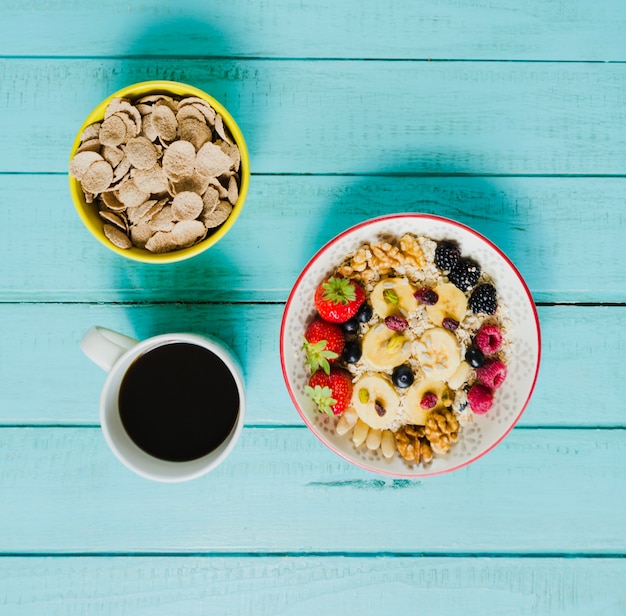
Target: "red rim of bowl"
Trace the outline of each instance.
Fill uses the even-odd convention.
[[[473,229],[463,224],[448,218],[436,215],[415,213],[408,212],[381,216],[366,220],[347,229],[330,240],[315,253],[301,272],[293,286],[286,303],[281,322],[280,337],[280,356],[283,378],[290,397],[297,411],[309,429],[323,445],[348,462],[368,471],[392,477],[417,479],[432,476],[446,474],[469,465],[482,457],[499,445],[515,426],[524,412],[532,396],[538,376],[541,356],[541,341],[540,324],[536,307],[530,291],[523,278],[513,263],[505,253],[489,239]],[[320,436],[312,423],[301,408],[289,381],[285,363],[285,351],[284,347],[286,318],[295,294],[303,278],[318,258],[339,240],[361,228],[385,220],[394,220],[401,218],[428,219],[446,223],[464,230],[477,237],[491,247],[508,265],[517,277],[525,292],[534,316],[537,339],[537,359],[532,382],[525,401],[515,419],[499,439],[487,448],[472,458],[462,463],[447,469],[416,474],[391,472],[383,469],[373,468],[350,457],[325,440]]]

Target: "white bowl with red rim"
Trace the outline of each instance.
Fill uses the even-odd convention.
[[[480,233],[458,222],[431,214],[399,213],[367,220],[348,229],[331,240],[314,255],[298,277],[288,298],[282,319],[280,335],[280,354],[282,370],[287,389],[297,411],[310,430],[324,445],[349,462],[369,471],[394,477],[415,478],[444,473],[464,467],[480,458],[502,441],[515,425],[528,405],[536,382],[540,363],[541,341],[539,320],[532,296],[522,276],[504,252]],[[397,452],[392,459],[386,459],[378,452],[371,452],[365,445],[355,448],[349,435],[338,436],[333,428],[337,419],[321,413],[305,391],[310,374],[301,349],[304,331],[316,314],[313,298],[317,286],[342,263],[347,255],[366,243],[392,238],[398,239],[407,232],[428,237],[436,241],[451,240],[459,244],[463,256],[476,260],[493,279],[499,295],[508,308],[508,336],[512,346],[506,381],[496,392],[493,406],[486,414],[473,416],[473,421],[462,427],[457,441],[446,455],[436,455],[429,465],[409,465]]]

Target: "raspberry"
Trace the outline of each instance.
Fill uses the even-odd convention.
[[[454,268],[460,258],[461,253],[457,245],[451,242],[444,242],[439,242],[436,248],[434,260],[438,268],[444,271],[449,271]]]
[[[427,287],[422,287],[414,293],[414,296],[419,303],[426,305],[435,305],[439,299],[438,295],[434,290]]]
[[[500,387],[506,378],[507,374],[507,369],[505,365],[498,360],[492,359],[487,359],[482,367],[476,369],[478,379],[486,386],[493,390],[494,390]]]
[[[487,413],[493,404],[493,394],[489,388],[481,384],[474,384],[470,389],[468,393],[468,402],[473,413],[479,415]]]
[[[496,353],[501,348],[502,342],[502,334],[500,330],[496,325],[488,324],[482,326],[477,335],[475,341],[477,346],[484,354],[488,355]]]
[[[486,283],[487,284],[482,284],[475,288],[470,297],[468,303],[471,310],[475,313],[494,314],[497,309],[496,289],[492,284]]]
[[[437,403],[437,395],[431,392],[427,392],[423,397],[420,403],[421,407],[427,410],[433,408]]]
[[[453,270],[449,273],[448,277],[449,281],[462,291],[465,292],[471,289],[476,283],[480,277],[481,271],[479,264],[469,259],[460,259],[457,263]]]

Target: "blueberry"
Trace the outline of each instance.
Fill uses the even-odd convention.
[[[353,317],[340,325],[344,332],[350,334],[356,333],[359,327],[359,323],[356,317]]]
[[[366,323],[370,321],[373,315],[373,310],[370,304],[364,302],[360,307],[356,314],[357,320],[362,323]]]
[[[466,361],[474,368],[479,368],[483,365],[485,361],[485,357],[483,353],[479,348],[474,346],[470,346],[467,350],[465,356]]]
[[[412,371],[409,365],[405,364],[396,367],[393,371],[392,376],[392,380],[395,385],[400,388],[406,388],[410,386],[414,381],[414,376]]]
[[[354,363],[358,362],[361,357],[362,353],[361,347],[357,342],[353,341],[347,341],[344,346],[342,355],[344,360],[348,363]]]

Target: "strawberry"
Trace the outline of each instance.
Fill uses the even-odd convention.
[[[345,342],[345,336],[341,328],[336,324],[317,319],[307,328],[304,335],[305,341],[302,347],[306,354],[306,363],[314,373],[318,368],[322,368],[325,373],[329,374],[330,368],[330,364],[337,360],[343,351]]]
[[[305,391],[309,394],[321,413],[326,413],[330,415],[340,415],[348,406],[351,400],[353,387],[352,378],[349,372],[343,369],[332,366],[328,375],[322,370],[318,370],[309,378],[309,384],[305,387]]]
[[[335,276],[331,276],[320,285],[316,290],[314,299],[315,305],[321,318],[327,321],[335,323],[344,323],[354,316],[365,299],[365,293],[363,289],[356,281],[346,278]]]

